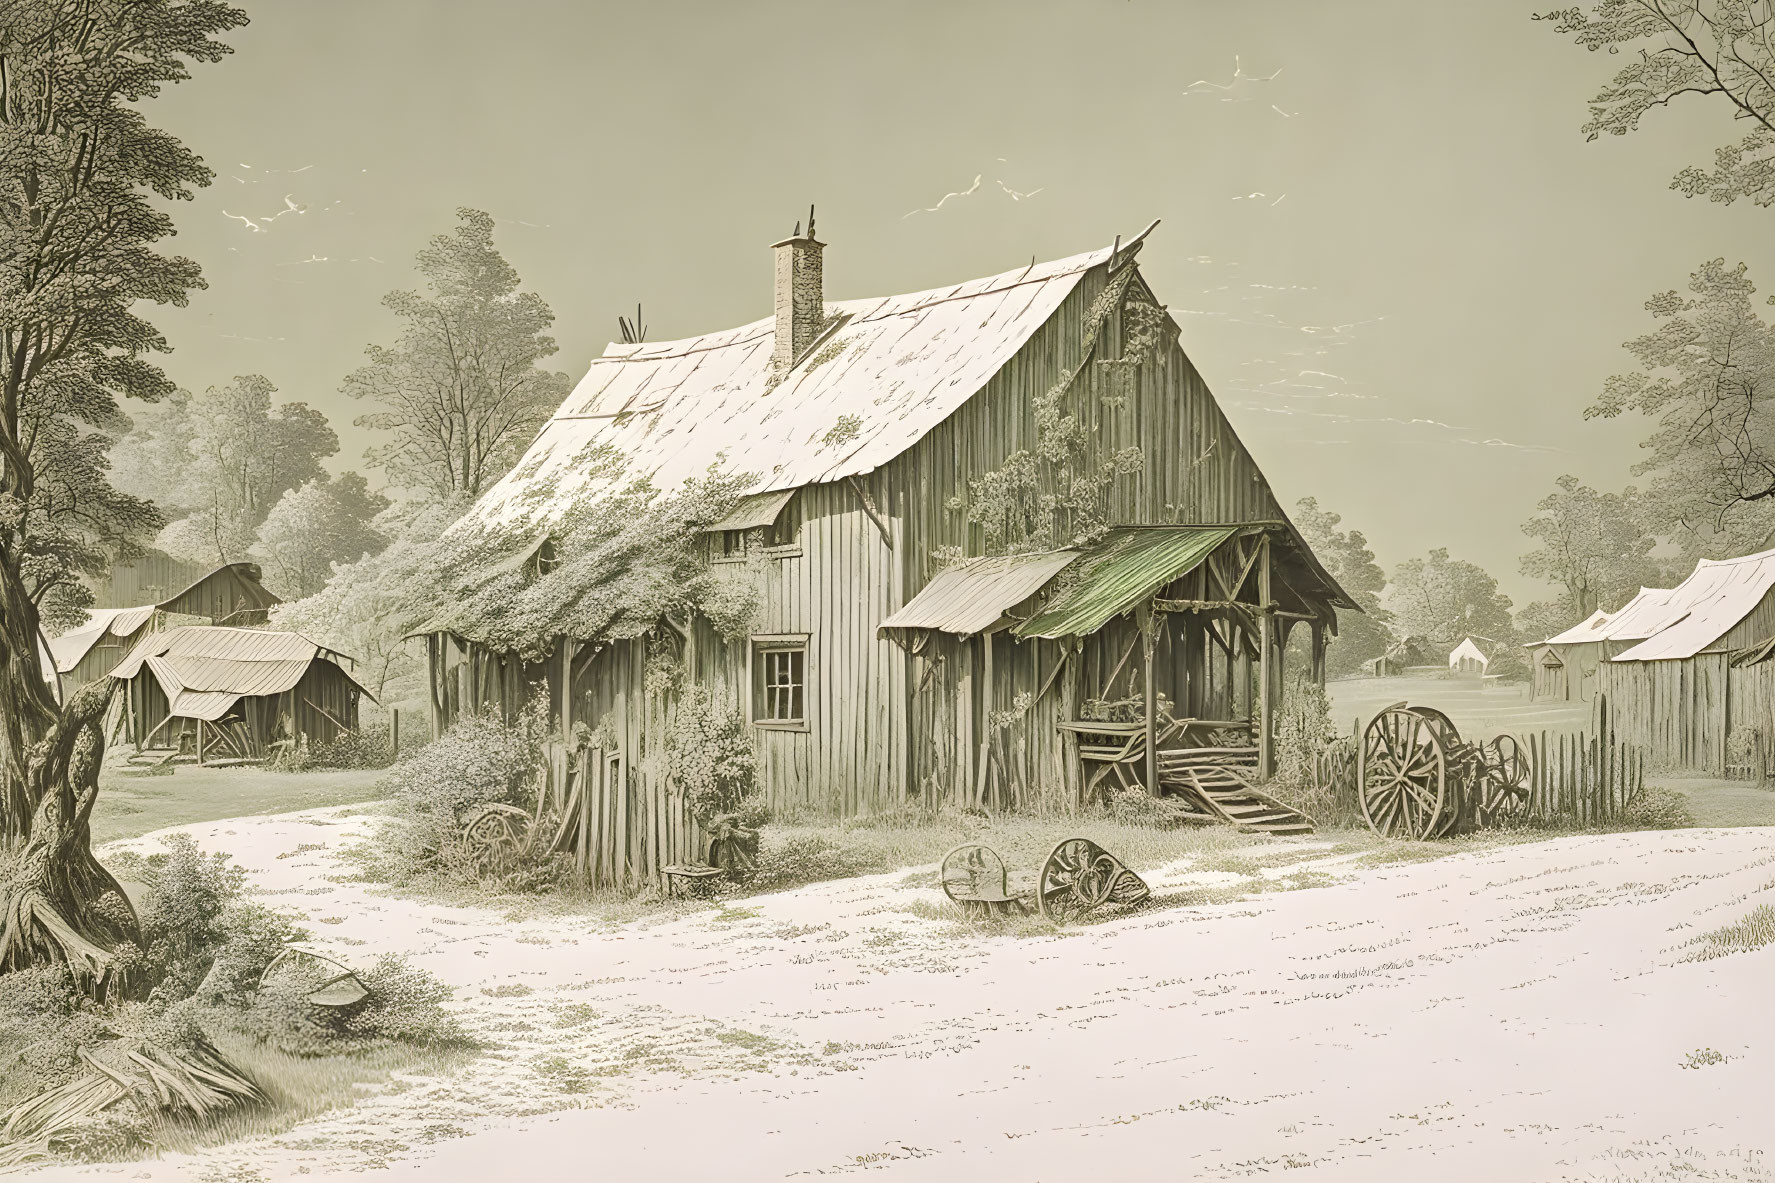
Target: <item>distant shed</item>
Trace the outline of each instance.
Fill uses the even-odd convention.
[[[254,625],[266,623],[269,608],[282,601],[262,585],[260,566],[250,563],[231,563],[213,569],[168,598],[157,603],[121,608],[96,608],[89,611],[85,623],[48,642],[55,669],[44,673],[53,682],[58,674],[63,695],[110,673],[144,634],[176,624]]]
[[[217,755],[254,759],[268,755],[281,742],[325,742],[357,727],[360,699],[367,693],[339,662],[351,660],[296,633],[213,626],[185,626],[146,636],[110,675],[125,684],[124,738],[138,748],[192,746],[200,760]]]
[[[1596,695],[1607,702],[1610,726],[1622,740],[1644,746],[1657,764],[1718,774],[1725,772],[1729,739],[1735,731],[1758,732],[1765,740],[1775,735],[1775,664],[1767,660],[1775,645],[1775,549],[1727,560],[1703,560],[1678,587],[1635,599],[1637,619],[1623,631],[1647,633],[1644,638],[1599,663]],[[1627,640],[1610,629],[1609,642]],[[1612,624],[1629,616],[1625,608]]]

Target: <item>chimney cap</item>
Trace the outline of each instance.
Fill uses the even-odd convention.
[[[789,237],[772,244],[773,248],[798,242],[822,247],[826,244],[818,242],[815,237],[815,206],[810,204],[807,222],[807,231],[804,236],[801,231],[801,223],[797,221]]]

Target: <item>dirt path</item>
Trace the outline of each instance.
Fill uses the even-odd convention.
[[[369,822],[324,811],[195,826],[194,835],[252,867],[254,883],[357,955],[403,948],[458,987],[464,1021],[500,1047],[448,1080],[412,1079],[275,1139],[121,1169],[122,1178],[276,1180],[385,1167],[398,1176],[431,1179],[764,1179],[886,1171],[908,1179],[1231,1179],[1287,1171],[1296,1179],[1628,1180],[1674,1178],[1768,1179],[1775,1014],[1768,1000],[1775,948],[1685,963],[1685,943],[1775,898],[1775,830],[1747,829],[1582,837],[1395,866],[1318,868],[1347,878],[1335,886],[1258,895],[1245,902],[1150,912],[1048,938],[972,937],[905,909],[938,896],[895,875],[833,883],[686,916],[614,927],[571,918],[526,921],[383,898],[337,880],[336,852]],[[1156,877],[1161,887],[1190,877],[1177,866]]]

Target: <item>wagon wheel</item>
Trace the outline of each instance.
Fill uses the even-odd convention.
[[[1373,718],[1365,730],[1358,756],[1358,795],[1365,820],[1378,835],[1422,839],[1434,836],[1445,823],[1444,813],[1449,811],[1448,754],[1444,737],[1445,717],[1426,708],[1421,712],[1400,702],[1383,710]]]
[[[1080,917],[1106,902],[1135,903],[1151,894],[1142,879],[1089,839],[1071,838],[1058,843],[1043,865],[1037,884],[1037,905],[1042,916],[1058,926]]]
[[[499,865],[507,865],[527,852],[531,830],[531,817],[527,812],[501,803],[487,803],[470,812],[462,827],[462,839],[475,863],[483,868]]]
[[[1485,776],[1479,807],[1479,823],[1488,826],[1525,812],[1528,804],[1532,767],[1520,743],[1512,735],[1502,734],[1483,746]]]

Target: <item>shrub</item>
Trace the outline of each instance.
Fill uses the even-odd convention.
[[[330,740],[309,743],[305,735],[295,747],[283,749],[267,762],[267,767],[277,771],[294,772],[328,769],[373,769],[389,767],[394,761],[389,728],[386,723],[375,723],[357,729],[342,732]]]
[[[363,1002],[348,1008],[321,1007],[310,1003],[306,997],[332,973],[311,962],[292,959],[277,967],[257,993],[246,1016],[246,1028],[260,1040],[292,1055],[315,1056],[379,1041],[394,1041],[426,1045],[459,1042],[466,1038],[455,1018],[443,1007],[453,990],[427,971],[411,965],[402,955],[385,956],[357,975],[370,993]]]
[[[756,761],[748,729],[739,711],[729,702],[711,695],[705,687],[693,684],[681,693],[667,745],[670,773],[684,792],[692,815],[706,827],[714,817],[735,813],[743,799],[754,793]]]
[[[95,1004],[79,989],[67,967],[60,964],[16,970],[0,975],[0,1103],[10,1104],[26,1095],[6,1086],[25,1084],[31,1093],[70,1081],[79,1066],[78,1050],[104,1038],[105,1027]]]
[[[1685,794],[1661,787],[1646,787],[1628,806],[1622,818],[1631,828],[1648,830],[1686,828],[1696,824]]]
[[[758,858],[747,879],[748,889],[758,892],[784,890],[810,883],[864,874],[873,869],[856,853],[844,849],[824,835],[789,835],[774,841],[767,835]]]
[[[534,812],[543,779],[547,705],[539,698],[510,726],[494,710],[462,717],[442,736],[402,759],[382,783],[395,801],[395,817],[379,830],[373,846],[359,853],[375,874],[401,883],[427,879],[467,886],[493,881],[511,890],[542,890],[557,880],[562,862],[548,859],[517,866],[491,867],[480,865],[460,834],[467,812],[493,802]],[[552,819],[543,817],[545,831]]]
[[[1111,819],[1121,824],[1163,829],[1176,828],[1186,823],[1182,811],[1163,797],[1156,797],[1139,787],[1118,787],[1109,793],[1105,802],[1105,811]]]

